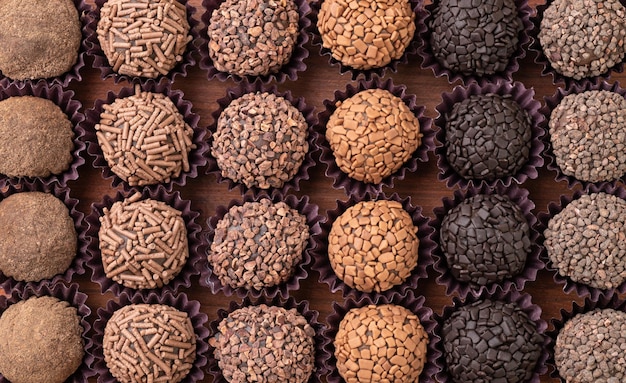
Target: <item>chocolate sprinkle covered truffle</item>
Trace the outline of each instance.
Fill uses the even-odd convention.
[[[352,308],[341,321],[334,342],[336,362],[339,373],[347,383],[372,382],[417,382],[427,360],[427,348],[429,337],[416,315],[404,307],[393,304],[369,305],[359,308]]]
[[[536,325],[517,304],[486,299],[460,307],[445,320],[442,327],[442,339],[447,371],[455,383],[495,383],[499,382],[520,383],[529,381],[542,352],[543,337],[537,330]]]
[[[319,11],[317,26],[322,39],[322,45],[331,51],[332,57],[349,67],[360,70],[384,67],[392,61],[401,58],[412,40],[416,29],[415,20],[415,14],[408,0],[382,0],[353,2],[348,0],[324,0]]]
[[[111,374],[121,383],[162,382],[177,383],[184,379],[191,369],[196,357],[196,337],[193,326],[188,314],[166,305],[156,304],[130,304],[115,311],[107,323],[104,331],[103,342],[104,360]]]
[[[306,217],[283,202],[274,203],[266,197],[257,202],[249,202],[231,207],[225,216],[218,222],[208,256],[208,260],[213,272],[224,286],[259,290],[285,282],[294,274],[296,266],[301,262],[309,236],[309,230]]]
[[[13,383],[63,383],[80,367],[85,353],[82,336],[83,330],[77,310],[68,303],[50,296],[32,297],[9,306],[2,314],[0,318],[0,373],[4,378]]]
[[[180,62],[188,44],[193,38],[189,35],[190,27],[187,18],[186,6],[175,0],[107,0],[101,8],[96,31],[101,48],[105,54],[113,70],[118,73],[134,77],[156,78],[160,75],[165,75]]]
[[[441,247],[450,271],[457,280],[475,285],[482,286],[509,278],[518,274],[523,270],[531,246],[529,225],[520,208],[506,196],[494,194],[493,195],[479,194],[464,201],[449,211],[442,221],[440,232]]]
[[[278,72],[290,59],[297,42],[299,30],[299,17],[298,9],[294,0],[224,0],[212,14],[208,26],[208,51],[213,64],[219,71],[240,76],[263,76]]]
[[[626,21],[626,10],[619,0],[555,0],[550,3],[543,13],[538,33],[538,38],[544,54],[556,72],[568,77],[578,80],[587,77],[592,77],[601,75],[623,60],[625,51]]]
[[[531,147],[532,129],[531,119],[527,112],[509,95],[483,94],[485,95],[473,95],[466,99],[454,104],[445,124],[446,156],[451,167],[461,176],[466,179],[479,179],[490,180],[515,175],[528,161]]]
[[[431,31],[430,42],[433,55],[442,66],[452,71],[467,75],[475,75],[482,76],[505,71],[512,56],[518,48],[519,35],[523,28],[523,24],[518,14],[518,9],[514,0],[441,0],[436,2],[431,21],[429,26]]]
[[[619,93],[601,90],[591,90],[580,93],[566,95],[551,113],[549,124],[550,139],[557,165],[565,175],[587,182],[613,181],[623,176],[626,171],[626,99]]]
[[[70,266],[77,253],[77,235],[73,220],[66,205],[52,194],[40,192],[20,192],[8,196],[0,202],[0,269],[3,274],[19,281],[36,282],[46,279],[50,279],[56,275],[64,273]]]
[[[363,292],[384,291],[402,283],[408,278],[418,262],[418,253],[419,241],[416,228],[413,223],[411,217],[403,208],[400,202],[385,200],[364,201],[350,207],[334,221],[328,237],[328,254],[331,267],[337,276],[349,286]]]
[[[172,101],[165,94],[143,91],[137,85],[134,95],[117,99],[111,104],[104,104],[99,123],[95,127],[97,139],[104,156],[112,171],[131,186],[143,186],[169,182],[183,172],[188,172],[190,168],[188,153],[196,146],[192,141],[194,133]]]
[[[109,209],[105,208],[100,219],[101,225],[98,235],[103,267],[106,276],[127,287],[135,289],[149,289],[162,287],[176,277],[184,266],[189,254],[186,225],[181,212],[160,201],[151,199],[139,200],[142,194],[136,193],[131,197],[115,203]]]
[[[72,0],[5,0],[0,3],[0,39],[3,43],[0,52],[0,70],[3,75],[15,80],[45,79],[59,76],[69,71],[77,61],[82,36],[81,31],[81,24],[77,8]]]
[[[402,100],[385,89],[366,89],[347,99],[337,103],[337,108],[332,114],[326,126],[326,138],[334,155],[337,166],[351,178],[367,183],[378,184],[385,178],[400,169],[420,145],[422,136],[419,120]]]
[[[559,331],[554,348],[554,359],[559,375],[568,383],[594,383],[598,382],[613,383],[620,383],[626,381],[626,360],[624,356],[624,345],[626,345],[626,313],[608,308],[606,309],[596,309],[592,311],[576,315],[565,323],[563,328]]]
[[[597,193],[585,194],[568,204],[564,209],[549,220],[547,228],[544,232],[544,244],[552,265],[561,276],[569,277],[572,281],[601,289],[609,289],[619,287],[626,279],[626,211],[626,201],[614,195],[601,192]]]
[[[280,188],[296,174],[302,164],[309,149],[308,140],[308,125],[302,113],[284,98],[268,92],[247,93],[234,100],[223,110],[217,122],[217,130],[213,136],[211,153],[215,158],[223,176],[242,183],[247,187],[258,187],[262,189]]]
[[[219,323],[216,334],[210,339],[210,343],[215,349],[214,354],[224,378],[231,383],[244,383],[253,381],[263,383],[303,383],[308,381],[314,368],[315,356],[314,329],[296,309],[287,309],[280,307],[261,304],[241,308],[232,312]]]
[[[0,102],[0,158],[0,172],[10,177],[46,177],[52,174],[59,174],[68,169],[72,160],[72,150],[74,149],[72,124],[67,116],[58,106],[48,99],[30,96],[10,97]]]

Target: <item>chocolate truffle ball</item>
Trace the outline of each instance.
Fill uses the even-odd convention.
[[[558,334],[554,348],[554,353],[555,364],[559,374],[567,383],[593,383],[597,382],[618,383],[626,381],[626,360],[624,356],[624,346],[626,342],[626,313],[609,308],[605,308],[579,314],[568,320]]]
[[[136,383],[152,381],[164,381],[172,383],[177,383],[184,379],[191,369],[196,357],[196,337],[192,323],[187,313],[166,305],[156,304],[130,304],[115,311],[107,323],[104,331],[103,342],[104,360],[111,374],[121,383]]]
[[[96,30],[100,46],[113,70],[120,74],[136,77],[156,78],[160,75],[166,75],[179,63],[183,60],[182,56],[186,49],[187,45],[192,39],[185,6],[176,0],[107,0],[100,9],[100,16]]]
[[[76,64],[81,41],[81,24],[77,8],[72,0],[33,0],[29,1],[15,0],[0,1],[0,40],[4,46],[0,50],[0,70],[3,75],[15,80],[44,79],[59,76],[70,70]]]
[[[457,280],[475,285],[482,286],[509,278],[521,273],[525,265],[531,246],[529,225],[520,208],[506,196],[479,194],[464,201],[450,210],[443,219],[440,230],[441,248],[446,260],[449,270]]]
[[[392,61],[401,58],[405,51],[412,41],[416,28],[415,21],[415,14],[408,0],[381,0],[362,2],[354,2],[347,0],[324,0],[319,11],[317,26],[322,39],[323,47],[329,49],[333,57],[344,65],[355,69],[364,70],[383,67]]]
[[[0,172],[10,177],[46,177],[52,174],[59,174],[68,169],[72,160],[72,150],[74,149],[72,124],[66,114],[55,104],[49,100],[37,97],[26,96],[8,98],[0,102],[0,156],[2,160],[0,164]]]
[[[189,254],[186,225],[181,212],[163,202],[151,199],[140,200],[141,194],[137,193],[129,198],[114,203],[110,209],[105,208],[100,219],[101,226],[98,233],[102,264],[107,277],[129,288],[138,289],[149,289],[163,287],[179,274],[185,264]]]
[[[51,278],[58,274],[64,273],[70,266],[77,253],[77,235],[72,218],[67,207],[61,200],[50,194],[39,192],[20,192],[8,196],[0,202],[0,264],[0,270],[4,275],[20,281],[35,282]]]
[[[368,183],[378,184],[385,178],[400,169],[405,162],[410,158],[421,143],[420,123],[418,119],[401,99],[384,89],[370,89],[362,91],[338,104],[336,109],[331,116],[326,126],[326,138],[334,155],[338,167],[351,178]]]
[[[315,358],[315,345],[314,341],[315,331],[305,318],[294,309],[289,309],[263,304],[244,307],[232,312],[219,323],[216,334],[210,339],[210,343],[215,349],[214,354],[224,378],[231,383],[244,383],[253,381],[263,383],[302,383],[307,382],[314,368]]]
[[[334,221],[328,237],[328,253],[330,264],[336,275],[349,286],[363,292],[385,291],[404,282],[410,275],[413,269],[417,266],[419,241],[417,234],[418,229],[414,226],[412,219],[399,202],[386,200],[364,201],[350,207]]]
[[[491,383],[501,382],[514,383],[527,382],[532,376],[542,351],[543,335],[537,332],[536,325],[517,304],[487,299],[460,307],[444,321],[441,334],[447,371],[455,383],[470,383],[474,382]]]
[[[297,266],[301,261],[309,236],[309,230],[306,217],[283,202],[274,203],[266,197],[257,202],[247,202],[242,205],[232,207],[217,224],[213,240],[207,257],[213,272],[224,286],[260,290],[265,287],[275,286],[288,280],[294,273]]]
[[[222,112],[217,122],[217,130],[213,136],[211,154],[215,157],[223,177],[242,183],[247,187],[257,187],[265,190],[272,187],[280,188],[297,173],[309,149],[308,140],[308,124],[301,112],[283,97],[265,92],[247,93],[232,101]]]
[[[566,95],[550,114],[549,127],[550,138],[556,162],[563,174],[588,182],[613,181],[623,176],[626,171],[626,130],[624,126],[626,122],[626,99],[618,93],[600,90],[589,90],[581,93]]]
[[[626,201],[614,195],[601,192],[597,193],[585,194],[568,204],[562,211],[550,219],[547,228],[544,232],[544,244],[553,267],[564,277],[569,277],[572,281],[601,289],[609,289],[619,287],[626,279],[626,249],[624,242],[626,235]]]
[[[346,382],[417,382],[427,360],[427,345],[429,340],[428,336],[416,315],[404,307],[393,304],[371,305],[349,310],[340,323],[334,342],[336,362],[339,373]]]
[[[454,104],[451,111],[447,116],[445,127],[445,136],[446,158],[451,167],[462,177],[466,179],[479,179],[490,180],[515,175],[528,161],[531,147],[532,131],[532,125],[530,117],[526,111],[509,95],[483,94],[485,95],[474,95]]]
[[[50,296],[32,297],[9,306],[0,317],[0,372],[4,378],[13,383],[63,383],[80,367],[84,354],[84,347],[82,337],[83,330],[77,310],[68,303]]]
[[[553,0],[545,10],[539,27],[538,36],[543,52],[555,71],[563,75],[577,80],[587,77],[598,76],[606,72],[612,67],[623,60],[625,49],[624,41],[626,34],[626,10],[619,0]]]
[[[97,140],[112,172],[132,186],[143,186],[169,182],[184,172],[190,172],[189,152],[196,147],[192,141],[194,133],[169,97],[160,93],[144,92],[137,87],[134,95],[117,99],[111,104],[104,104],[99,123],[95,125]]]
[[[212,13],[208,27],[208,52],[215,68],[219,71],[240,76],[264,76],[278,72],[290,59],[297,42],[299,31],[299,15],[296,3],[292,0],[277,1],[271,0],[226,0]]]
[[[514,0],[441,0],[436,2],[429,28],[431,29],[430,42],[433,55],[442,66],[452,71],[465,75],[475,75],[479,76],[490,75],[505,71],[513,55],[518,47],[520,33],[523,29],[523,24],[518,14],[518,9]]]

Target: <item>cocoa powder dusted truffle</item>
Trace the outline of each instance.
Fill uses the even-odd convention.
[[[552,265],[561,276],[569,277],[572,281],[600,289],[609,289],[619,287],[626,279],[626,250],[624,246],[624,240],[626,236],[626,201],[616,196],[602,192],[583,195],[570,203],[559,213],[550,219],[544,234],[544,245]]]
[[[326,138],[334,155],[337,166],[351,178],[368,183],[378,184],[385,178],[400,169],[420,145],[422,136],[419,120],[402,100],[385,89],[366,89],[347,99],[337,103],[337,108],[330,117],[326,127]]]
[[[457,280],[479,286],[501,281],[519,274],[524,268],[531,245],[529,225],[520,208],[506,196],[494,194],[479,194],[465,200],[450,210],[442,220],[440,231],[440,245],[450,271]]]
[[[440,0],[435,3],[429,27],[432,32],[430,36],[430,44],[434,57],[444,67],[454,72],[469,75],[485,76],[505,71],[513,55],[518,48],[520,32],[524,29],[523,23],[518,14],[518,9],[514,0],[488,0],[484,1],[468,0]]]
[[[208,26],[208,51],[213,64],[219,71],[240,76],[263,76],[278,72],[284,65],[288,63],[295,48],[299,31],[299,15],[296,3],[292,0],[277,1],[273,0],[224,0],[212,14]]]
[[[188,314],[173,307],[161,304],[131,304],[116,310],[108,321],[104,330],[103,343],[104,360],[111,374],[121,383],[131,383],[164,381],[173,383],[177,383],[184,379],[191,369],[196,357],[196,337],[193,326]]]
[[[217,224],[208,255],[208,260],[213,272],[224,286],[259,290],[285,282],[293,275],[296,267],[300,262],[309,237],[309,230],[306,217],[283,202],[273,203],[269,198],[262,198],[257,202],[246,202],[242,205],[234,205]]]
[[[360,70],[365,69],[380,68],[401,57],[412,41],[416,29],[415,20],[415,14],[409,0],[380,0],[364,2],[353,2],[345,0],[323,0],[318,17],[317,26],[322,39],[322,45],[331,51],[332,57],[349,67]]]
[[[5,275],[19,281],[35,282],[51,278],[58,274],[64,273],[70,266],[76,255],[77,249],[77,235],[72,218],[66,205],[54,195],[41,192],[19,192],[9,196],[0,202],[0,235],[0,270]]]
[[[537,363],[542,353],[543,337],[537,330],[537,326],[517,304],[488,299],[484,299],[457,308],[443,323],[441,332],[446,368],[455,383],[494,382],[520,383],[529,381],[533,374]]]
[[[553,0],[544,11],[539,27],[538,38],[543,52],[555,71],[563,75],[577,80],[587,77],[592,77],[601,75],[623,60],[625,51],[624,41],[626,36],[626,10],[619,0]]]
[[[309,149],[308,138],[308,124],[301,112],[283,97],[267,92],[246,93],[231,102],[220,115],[217,124],[217,130],[213,136],[211,153],[215,158],[223,176],[244,184],[247,187],[257,187],[263,189],[280,188],[296,174],[302,164]]]
[[[0,373],[6,379],[14,383],[63,383],[80,367],[85,353],[82,336],[83,330],[77,310],[68,303],[50,296],[32,297],[9,306],[0,317]]]
[[[363,292],[385,291],[404,282],[417,265],[419,241],[417,237],[417,229],[414,225],[410,216],[398,201],[380,200],[378,201],[364,201],[350,207],[334,221],[328,237],[328,255],[331,267],[337,276],[349,286]]]
[[[44,79],[59,76],[69,71],[76,64],[81,41],[81,24],[77,8],[72,0],[34,0],[25,2],[20,0],[7,0],[0,2],[0,39],[3,43],[3,47],[0,51],[0,70],[3,75],[15,80]]]
[[[192,141],[194,133],[172,101],[165,94],[145,91],[136,86],[134,95],[117,99],[111,104],[104,104],[99,123],[95,127],[97,139],[105,158],[113,172],[131,186],[143,186],[169,182],[183,172],[190,172],[189,152],[196,147]]]
[[[109,209],[105,208],[100,219],[101,226],[98,235],[102,262],[106,276],[127,287],[135,289],[150,289],[163,287],[176,277],[185,264],[189,255],[186,226],[181,212],[163,202],[151,199],[140,200],[141,194],[137,193],[131,197],[115,203]]]
[[[96,30],[100,46],[114,72],[135,77],[155,78],[161,75],[165,75],[180,62],[188,44],[192,39],[185,6],[176,0],[107,0],[100,9],[100,17]]]
[[[296,309],[290,309],[264,304],[241,307],[231,313],[219,323],[216,334],[210,339],[210,343],[215,349],[214,354],[224,378],[231,383],[243,383],[254,381],[263,383],[276,382],[303,383],[308,381],[314,369],[315,357],[314,329]]]
[[[624,346],[626,342],[626,313],[609,308],[604,308],[578,314],[566,322],[558,334],[554,348],[554,358],[556,367],[561,378],[568,383],[593,383],[597,382],[616,383],[624,382],[626,378],[626,361],[624,357]]]
[[[446,158],[452,168],[462,177],[466,179],[478,179],[491,180],[514,175],[528,162],[531,148],[532,130],[531,116],[509,95],[502,96],[491,94],[474,95],[454,104],[447,118],[445,126],[445,136]]]
[[[347,312],[341,321],[336,335],[333,341],[339,374],[347,383],[366,382],[381,382],[385,381],[400,382],[417,382],[427,360],[427,348],[429,337],[416,314],[401,306],[394,304],[383,304],[381,305],[369,305],[359,308],[354,308]]]
[[[556,163],[564,174],[582,181],[594,182],[615,180],[623,176],[626,171],[626,131],[624,127],[626,123],[626,101],[623,96],[618,93],[604,90],[590,90],[566,95],[550,114],[549,127],[550,139]]]
[[[0,163],[0,172],[10,177],[46,177],[52,174],[59,174],[68,169],[73,158],[72,153],[74,148],[72,124],[66,114],[53,102],[47,99],[30,96],[16,96],[0,101],[0,155],[3,159]]]

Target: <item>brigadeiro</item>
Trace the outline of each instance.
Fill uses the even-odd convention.
[[[607,75],[612,70],[621,71],[626,47],[624,43],[626,36],[626,9],[619,0],[553,0],[537,7],[537,14],[534,19],[536,37],[531,49],[538,51],[536,62],[545,65],[542,74],[552,73],[555,82],[560,79],[567,81]]]
[[[511,80],[512,74],[519,69],[518,60],[525,56],[525,47],[530,40],[528,34],[532,27],[530,16],[533,11],[526,0],[489,0],[485,1],[469,0],[437,0],[425,8],[431,13],[426,20],[427,30],[421,35],[425,43],[420,50],[423,59],[422,68],[431,68],[437,77],[446,75],[451,83],[459,79],[463,82],[503,79]]]
[[[543,129],[538,125],[545,119],[539,111],[541,104],[534,99],[534,90],[525,88],[520,82],[511,83],[503,81],[496,84],[488,84],[480,85],[473,83],[466,87],[458,86],[450,93],[444,93],[440,104],[436,107],[438,114],[434,124],[439,128],[437,139],[444,144],[435,149],[440,169],[439,180],[445,180],[449,188],[459,184],[462,188],[483,182],[493,185],[499,182],[509,185],[514,181],[520,183],[538,176],[537,168],[543,165],[542,153],[544,146],[541,140]]]

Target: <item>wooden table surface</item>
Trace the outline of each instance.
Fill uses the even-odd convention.
[[[316,108],[316,113],[322,110],[324,99],[332,99],[335,90],[344,90],[351,81],[350,75],[340,75],[338,67],[329,65],[327,56],[321,57],[318,48],[307,44],[311,56],[305,60],[308,70],[299,73],[297,82],[288,81],[278,86],[281,91],[290,90],[296,97],[303,96],[308,105]],[[425,216],[433,217],[433,208],[440,206],[443,197],[451,197],[454,191],[438,180],[438,170],[435,157],[431,152],[428,162],[420,164],[417,173],[407,173],[405,180],[397,182],[393,190],[385,189],[387,193],[396,192],[402,197],[411,196],[414,204],[421,205]],[[435,106],[441,103],[441,92],[450,92],[457,83],[451,85],[445,77],[435,78],[430,69],[420,69],[421,59],[416,55],[409,57],[408,65],[399,65],[397,73],[386,73],[397,85],[404,84],[408,93],[417,95],[417,104],[425,106],[425,115],[436,118]],[[212,123],[211,113],[217,109],[217,100],[225,96],[227,88],[236,86],[232,81],[208,80],[207,73],[195,65],[185,78],[177,77],[172,87],[183,91],[186,99],[192,102],[194,112],[200,115],[200,126],[205,127]],[[241,199],[239,188],[229,193],[225,183],[218,184],[214,176],[204,175],[204,167],[197,178],[189,179],[185,187],[175,187],[185,199],[192,200],[192,208],[202,213],[199,221],[205,231],[207,219],[212,216],[219,205],[226,205],[233,199]],[[543,310],[542,319],[560,318],[559,309],[571,309],[572,301],[582,301],[574,295],[564,293],[561,286],[554,282],[550,273],[542,271],[534,282],[527,283],[524,289]],[[85,152],[86,164],[79,168],[80,179],[70,183],[71,195],[80,200],[79,209],[88,215],[92,203],[101,201],[105,195],[113,196],[116,191],[108,180],[103,179],[100,171],[92,168],[92,158]],[[336,201],[349,199],[344,191],[333,189],[331,180],[324,175],[325,165],[319,163],[310,171],[310,180],[303,182],[297,195],[308,195],[319,207],[321,215],[336,207]],[[109,90],[116,91],[129,83],[115,84],[112,79],[101,80],[100,71],[91,67],[92,60],[87,58],[87,67],[82,70],[83,81],[70,83],[70,88],[76,92],[76,98],[82,102],[83,110],[92,107],[96,99],[105,98]],[[572,195],[565,182],[555,182],[555,173],[541,168],[538,178],[524,183],[520,186],[529,190],[531,199],[536,205],[535,214],[546,210],[549,202],[558,200],[561,194]],[[311,308],[319,311],[322,322],[330,314],[333,301],[342,301],[341,295],[330,293],[328,285],[319,283],[317,272],[309,271],[309,277],[301,283],[301,289],[293,294],[297,300],[308,300]],[[536,99],[543,103],[543,97],[552,95],[556,89],[551,77],[541,76],[541,67],[533,62],[535,55],[530,51],[520,64],[520,69],[513,78],[536,91]],[[191,288],[185,291],[190,299],[198,300],[210,321],[215,319],[218,308],[227,308],[230,301],[238,298],[212,294],[209,290],[200,286],[196,277]],[[435,283],[435,273],[431,271],[428,278],[420,281],[416,293],[424,295],[428,306],[438,313],[453,300],[446,295],[444,288]],[[75,278],[83,292],[89,294],[88,304],[94,313],[113,296],[109,294],[101,295],[99,286],[91,282],[89,274]],[[624,74],[612,74],[610,81],[624,80]],[[201,9],[200,0],[190,0],[191,4]],[[543,375],[541,382],[559,381]],[[540,1],[530,0],[533,10]],[[208,382],[212,379],[207,375],[204,381]]]

